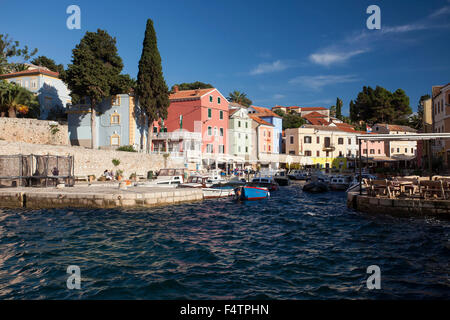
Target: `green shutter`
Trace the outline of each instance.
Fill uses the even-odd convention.
[[[211,118],[212,116],[212,109],[208,109],[208,117]]]

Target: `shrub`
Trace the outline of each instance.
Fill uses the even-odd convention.
[[[120,160],[116,159],[112,159],[112,163],[115,167],[116,166],[120,165]]]
[[[132,145],[128,145],[126,146],[122,146],[116,149],[118,151],[133,152],[137,152],[133,147]]]

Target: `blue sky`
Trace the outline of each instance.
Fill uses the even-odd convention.
[[[124,62],[124,72],[136,78],[147,17],[153,19],[158,38],[158,44],[162,59],[164,76],[169,87],[178,82],[201,81],[214,84],[226,97],[231,90],[242,90],[258,105],[268,107],[276,105],[322,106],[329,107],[340,97],[344,102],[344,114],[348,114],[348,104],[365,85],[372,86],[380,85],[392,91],[398,88],[404,89],[410,98],[411,106],[415,111],[420,95],[431,92],[431,86],[450,82],[450,0],[422,1],[282,1],[226,0],[119,1],[10,1],[0,0],[0,33],[6,33],[23,44],[40,49],[38,55],[45,55],[64,65],[70,63],[71,51],[87,31],[94,31],[98,28],[104,29],[117,39],[118,51]],[[373,3],[381,8],[381,30],[367,30],[366,25],[366,8]],[[66,7],[76,3],[81,9],[81,30],[69,30],[66,26]]]

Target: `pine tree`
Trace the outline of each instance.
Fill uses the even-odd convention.
[[[339,98],[337,98],[336,103],[336,118],[340,119],[341,121],[343,117],[342,115],[342,111],[343,101]]]
[[[91,109],[91,147],[96,149],[96,142],[95,117],[97,104],[106,98],[116,94],[121,93],[122,89],[119,84],[122,78],[120,74],[123,67],[122,60],[117,52],[116,44],[116,40],[109,35],[106,31],[98,29],[97,32],[87,32],[78,45],[72,51],[72,64],[69,65],[66,74],[66,82],[71,92],[72,97],[82,98],[85,97],[89,98]]]
[[[148,18],[147,22],[141,57],[139,64],[139,70],[137,80],[136,92],[139,106],[147,117],[148,123],[148,128],[147,151],[150,151],[151,145],[151,129],[153,121],[167,118],[167,110],[170,104],[168,94],[169,96],[168,88],[163,76],[160,54],[157,45],[157,39],[152,20]]]

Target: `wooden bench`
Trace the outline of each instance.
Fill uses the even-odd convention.
[[[446,194],[444,188],[444,183],[440,180],[436,181],[420,181],[419,186],[419,191],[422,198],[427,199],[434,198],[446,199]]]
[[[394,197],[393,196],[391,189],[390,183],[386,180],[369,180],[369,196],[378,197],[383,196],[387,196],[390,198]]]

